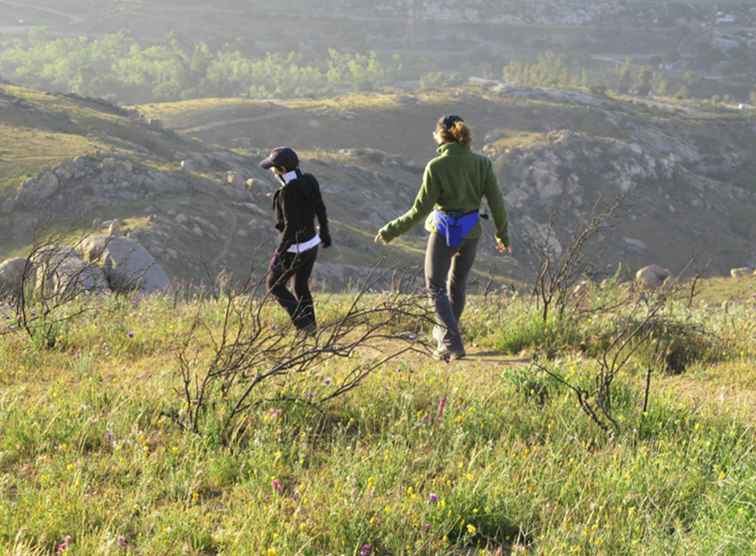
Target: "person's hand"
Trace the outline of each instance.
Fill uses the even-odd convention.
[[[329,249],[332,245],[332,240],[330,236],[331,235],[322,235],[321,238],[321,243],[324,249]]]
[[[498,252],[503,255],[512,255],[512,249],[511,245],[507,245],[502,241],[498,239],[497,240],[497,247],[496,247]]]

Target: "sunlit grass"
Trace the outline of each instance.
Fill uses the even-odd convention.
[[[533,318],[526,301],[471,298],[465,330],[473,351],[500,347],[501,358],[444,365],[414,354],[384,367],[359,389],[317,412],[283,404],[266,405],[250,415],[248,431],[237,445],[225,446],[211,431],[202,437],[182,431],[172,420],[182,403],[177,393],[175,353],[197,310],[204,311],[213,327],[221,322],[223,302],[177,302],[171,299],[132,300],[111,298],[64,330],[57,349],[40,352],[21,335],[0,336],[0,430],[0,546],[5,553],[50,553],[70,535],[68,554],[174,554],[451,554],[713,554],[748,554],[756,548],[754,415],[719,402],[717,385],[730,385],[753,397],[754,347],[752,343],[719,365],[693,368],[682,378],[660,378],[648,412],[641,415],[639,385],[631,372],[618,385],[616,411],[624,432],[610,441],[587,419],[568,390],[553,381],[540,382],[544,396],[533,396],[531,368],[506,364],[506,353],[520,349],[509,340]],[[567,347],[554,364],[575,377],[587,371],[593,363]],[[321,319],[326,322],[344,313],[351,295],[318,296]],[[732,322],[715,317],[712,330],[725,337],[748,323],[753,310],[743,307]],[[353,365],[335,363],[313,375],[314,384]],[[272,306],[262,317],[278,327],[286,322],[283,313]],[[540,341],[536,335],[528,338],[531,349]]]

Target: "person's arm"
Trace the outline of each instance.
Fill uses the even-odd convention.
[[[321,238],[323,247],[328,248],[332,245],[332,241],[330,233],[326,207],[323,201],[319,185],[316,179],[313,176],[314,194],[314,207],[319,226],[319,234]]]
[[[382,240],[387,243],[410,230],[414,226],[425,219],[432,210],[438,199],[440,193],[438,183],[434,182],[430,164],[425,171],[422,184],[411,209],[400,217],[390,222],[380,230],[378,237]]]
[[[508,219],[503,197],[499,188],[492,162],[488,159],[484,190],[484,194],[493,217],[494,222],[496,229],[496,239],[507,248],[511,246],[508,233]]]
[[[290,247],[296,243],[295,232],[295,218],[294,214],[296,199],[293,198],[293,190],[288,187],[284,187],[279,193],[279,205],[283,219],[283,225],[281,229],[282,235],[281,241],[277,250],[278,255],[284,254]]]

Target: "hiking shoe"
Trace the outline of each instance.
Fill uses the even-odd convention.
[[[459,351],[451,350],[445,346],[437,349],[433,352],[433,358],[439,361],[447,362],[447,363],[463,359],[466,357],[466,353],[463,349]]]

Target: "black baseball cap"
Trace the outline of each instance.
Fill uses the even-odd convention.
[[[274,167],[278,167],[286,169],[288,171],[293,171],[299,167],[299,158],[296,152],[291,147],[277,147],[271,151],[270,155],[259,164],[264,169],[268,170]]]

